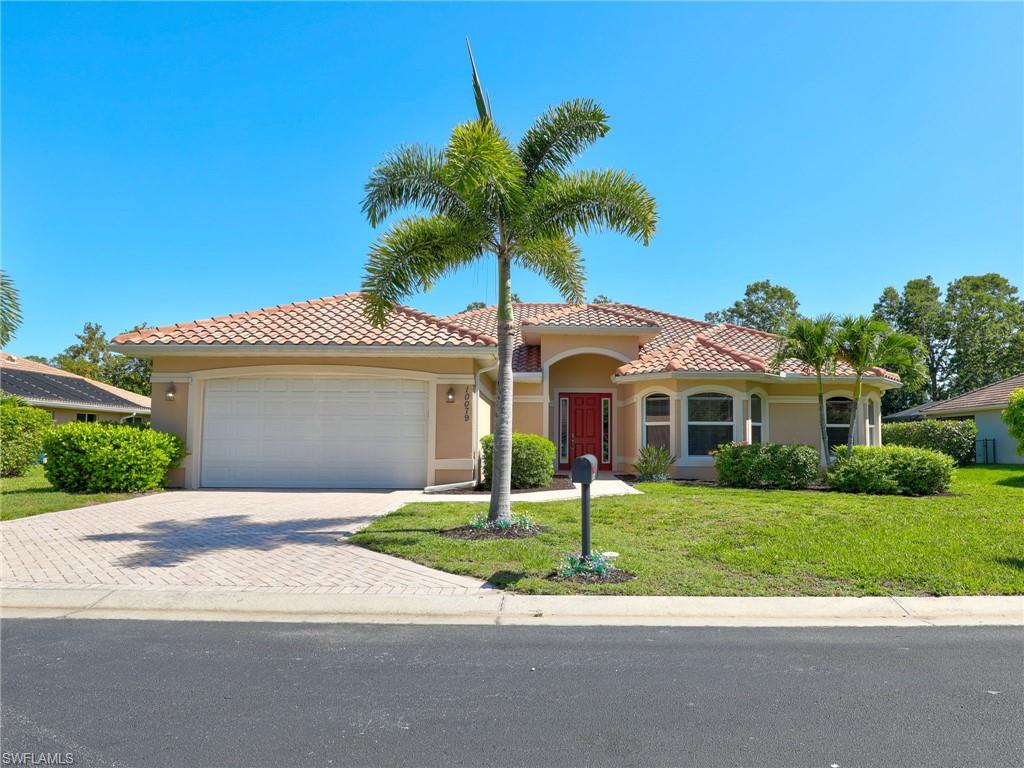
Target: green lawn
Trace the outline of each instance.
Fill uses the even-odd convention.
[[[59,491],[52,487],[43,474],[42,466],[36,465],[30,469],[24,477],[16,478],[0,478],[0,520],[8,520],[94,504],[130,498],[136,494],[113,493],[72,494]]]
[[[594,549],[619,551],[618,565],[640,577],[626,584],[581,586],[548,580],[562,552],[579,548],[579,502],[514,503],[515,510],[528,513],[548,530],[527,540],[481,541],[452,540],[438,535],[440,530],[462,525],[483,505],[466,503],[424,503],[409,505],[378,520],[350,540],[356,544],[455,573],[480,577],[517,592],[676,595],[887,595],[1024,594],[1024,467],[968,467],[956,471],[951,495],[925,498],[886,497],[805,491],[757,491],[664,484],[640,485],[646,495],[594,499]]]

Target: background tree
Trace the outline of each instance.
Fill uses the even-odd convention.
[[[368,183],[362,209],[373,227],[396,211],[412,204],[427,213],[401,219],[377,239],[368,256],[363,284],[368,318],[379,327],[385,325],[394,306],[405,297],[470,264],[492,257],[497,261],[498,283],[497,331],[498,362],[489,520],[510,519],[513,312],[511,282],[512,264],[538,273],[549,281],[567,301],[578,303],[584,300],[584,271],[576,234],[602,228],[618,231],[646,244],[655,232],[657,218],[655,200],[637,180],[622,171],[574,171],[569,169],[576,156],[609,131],[607,116],[596,102],[582,99],[562,103],[540,116],[514,148],[495,123],[469,51],[478,119],[455,127],[444,150],[409,145],[391,154],[374,170]]]
[[[710,312],[705,315],[705,320],[712,323],[727,322],[771,333],[780,333],[794,320],[799,317],[799,303],[794,293],[786,287],[772,284],[770,280],[763,280],[748,284],[745,290],[744,297],[729,307],[717,312]]]
[[[148,396],[151,391],[150,377],[152,369],[152,361],[123,355],[111,350],[105,331],[99,323],[86,323],[81,333],[75,335],[78,341],[53,358],[51,364],[66,371]],[[135,326],[132,330],[140,330],[145,324]]]
[[[1024,305],[1018,295],[1018,289],[1003,276],[995,273],[976,276],[964,276],[950,283],[946,292],[946,302],[951,320],[951,338],[952,346],[950,395],[954,396],[1009,377],[1024,372]]]
[[[840,322],[836,330],[836,343],[838,355],[854,369],[855,377],[853,401],[854,405],[850,415],[850,426],[848,434],[848,444],[851,448],[857,441],[860,423],[863,392],[862,385],[863,376],[873,368],[878,367],[892,368],[898,366],[905,370],[914,371],[916,366],[915,357],[919,348],[919,341],[913,336],[894,331],[883,321],[867,316],[846,316]]]
[[[899,331],[916,337],[920,343],[922,360],[926,370],[926,376],[915,378],[913,369],[902,369],[894,362],[891,369],[906,380],[902,388],[886,392],[882,399],[883,413],[892,413],[931,400],[940,400],[946,397],[946,384],[950,371],[952,321],[949,310],[942,298],[942,292],[931,276],[907,281],[901,293],[891,286],[886,288],[873,308],[873,315]]]
[[[607,295],[602,293],[597,295],[592,299],[591,303],[596,304],[609,304],[614,302]]]
[[[788,360],[795,359],[812,367],[815,371],[819,409],[820,439],[819,453],[822,466],[827,466],[829,461],[828,438],[823,376],[835,373],[837,354],[836,321],[833,315],[825,314],[812,319],[800,317],[792,321],[781,336],[780,343],[773,361],[773,369],[780,370]]]
[[[0,347],[6,347],[10,342],[23,321],[19,293],[13,282],[4,270],[0,270]]]
[[[24,359],[48,365],[52,362],[47,358],[43,356],[37,355],[24,355]]]
[[[1008,434],[1017,441],[1016,452],[1024,457],[1024,388],[1018,388],[1011,393],[1007,407],[1002,413],[1002,417],[1008,428]]]

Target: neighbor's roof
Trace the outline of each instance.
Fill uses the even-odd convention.
[[[451,324],[428,314],[400,305],[393,310],[385,328],[379,330],[369,323],[364,313],[364,300],[360,293],[351,293],[155,328],[144,328],[114,337],[113,342],[122,347],[215,345],[235,346],[256,345],[296,345],[313,347],[341,345],[374,346],[411,345],[450,346],[491,346],[497,344],[495,339]]]
[[[400,305],[394,308],[384,329],[373,328],[365,316],[363,294],[352,293],[157,328],[146,328],[117,336],[114,341],[123,351],[134,351],[181,348],[266,346],[310,348],[340,346],[428,346],[440,348],[494,348],[497,343],[497,308],[492,306],[440,318]],[[518,372],[541,372],[540,345],[525,342],[523,330],[551,328],[617,332],[635,330],[638,338],[636,358],[618,369],[617,376],[681,372],[767,373],[779,341],[774,335],[725,323],[711,324],[629,304],[518,303],[514,305],[513,348],[513,369]],[[813,375],[811,368],[792,360],[781,366],[786,374]],[[899,382],[899,376],[881,369],[873,369],[871,374]],[[842,362],[835,374],[842,376],[853,375],[852,369]]]
[[[935,401],[928,401],[897,412],[895,412],[882,417],[882,421],[890,421],[894,422],[920,420],[926,418],[923,410],[932,405]]]
[[[7,394],[17,396],[35,405],[74,406],[98,410],[128,411],[142,413],[151,411],[151,401],[149,397],[77,375],[54,367],[0,351],[0,390]]]
[[[1010,394],[1017,389],[1024,388],[1024,372],[1009,378],[974,390],[953,398],[931,404],[921,410],[928,416],[945,412],[966,412],[997,407],[1005,407],[1008,403]]]

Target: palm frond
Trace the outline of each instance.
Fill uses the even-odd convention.
[[[456,191],[445,182],[444,156],[441,152],[428,147],[413,145],[403,147],[387,156],[384,161],[374,168],[365,187],[366,194],[362,203],[362,210],[371,226],[378,226],[389,214],[407,206],[419,206],[433,214],[458,218],[468,214],[468,208]]]
[[[519,243],[513,255],[513,259],[515,263],[542,276],[557,289],[562,297],[570,303],[583,303],[585,299],[585,271],[580,249],[577,243],[568,235],[540,235]]]
[[[581,171],[560,176],[549,172],[540,175],[537,180],[526,225],[529,235],[587,232],[599,228],[605,228],[625,234],[647,245],[656,228],[658,218],[655,200],[642,184],[623,171]]]
[[[795,359],[812,367],[821,374],[831,374],[835,369],[838,347],[836,335],[836,320],[830,313],[812,319],[801,317],[791,322],[782,335],[772,363],[772,368],[778,371],[787,360]]]
[[[0,347],[5,346],[10,342],[23,320],[19,291],[5,271],[0,270]]]
[[[490,121],[492,118],[489,101],[486,97],[479,77],[469,39],[467,36],[466,43],[471,66],[474,95],[480,121]]]
[[[551,108],[537,119],[519,141],[518,153],[526,171],[528,182],[538,173],[547,170],[562,171],[585,149],[609,132],[608,116],[595,101],[588,99],[575,99]]]
[[[448,184],[469,206],[477,214],[513,211],[518,207],[523,197],[523,169],[518,158],[506,139],[491,121],[475,121],[455,126],[444,152],[445,178]]]
[[[384,327],[394,306],[413,293],[429,289],[437,280],[480,257],[486,246],[486,231],[472,222],[439,216],[427,218],[414,216],[401,220],[381,236],[371,249],[366,264],[362,286],[365,293],[365,310],[368,318],[376,327]]]

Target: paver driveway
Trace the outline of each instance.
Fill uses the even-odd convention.
[[[23,518],[0,524],[2,565],[0,580],[7,587],[69,587],[223,590],[356,594],[462,594],[483,588],[482,581],[445,573],[345,543],[346,536],[421,494],[411,491],[173,491],[128,500]]]

